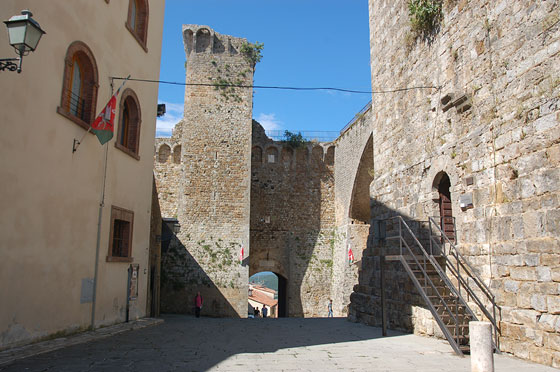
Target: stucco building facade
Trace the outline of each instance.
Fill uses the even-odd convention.
[[[117,98],[114,138],[103,146],[88,129],[97,115],[105,106],[122,81],[110,78],[128,76],[158,79],[164,10],[164,1],[25,1],[6,0],[1,7],[3,20],[21,12],[23,6],[30,8],[46,34],[35,51],[24,58],[22,73],[0,71],[3,87],[0,91],[2,134],[0,169],[4,177],[0,187],[0,199],[3,206],[0,216],[0,270],[2,301],[0,316],[0,349],[48,337],[125,321],[127,317],[127,281],[130,264],[139,269],[132,275],[133,289],[128,314],[130,320],[145,316],[153,309],[148,295],[150,279],[149,251],[159,244],[155,239],[149,240],[152,205],[153,154],[158,86],[128,81]],[[14,54],[3,31],[0,35],[0,54],[5,58]],[[152,229],[158,231],[157,218]]]

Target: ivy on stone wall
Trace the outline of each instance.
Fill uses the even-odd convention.
[[[428,40],[432,38],[435,33],[439,30],[440,24],[443,18],[442,0],[409,0],[408,3],[409,17],[411,25],[411,29],[415,37],[416,38],[421,37]]]
[[[241,46],[240,51],[241,53],[254,69],[256,65],[262,58],[262,51],[265,44],[257,42],[253,43],[244,42]]]

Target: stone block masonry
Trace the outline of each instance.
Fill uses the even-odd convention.
[[[168,308],[163,307],[161,311],[192,312],[194,297],[197,291],[201,292],[207,304],[207,315],[247,317],[248,267],[239,263],[239,252],[244,246],[245,254],[249,256],[250,159],[252,112],[252,88],[235,88],[227,85],[239,85],[252,86],[254,65],[241,53],[242,44],[247,40],[219,34],[207,26],[184,25],[183,32],[187,63],[184,118],[171,139],[181,156],[177,164],[163,163],[160,167],[157,161],[163,161],[167,148],[161,144],[156,155],[156,170],[158,177],[162,204],[162,212],[165,217],[177,217],[182,229],[172,240],[166,253],[170,253],[164,260],[164,287],[162,291],[162,301],[168,304]],[[171,302],[164,299],[177,298]]]
[[[287,142],[273,141],[266,136],[263,128],[257,122],[253,122],[252,160],[251,171],[251,242],[250,275],[263,271],[271,271],[286,279],[286,305],[279,301],[279,307],[286,306],[285,316],[308,317],[327,316],[327,303],[331,297],[331,284],[334,276],[333,259],[335,243],[342,238],[336,229],[334,215],[334,145],[325,143],[304,142],[292,147]]]
[[[373,90],[382,87],[434,86],[442,89],[420,90],[374,95],[372,105],[373,129],[373,154],[376,172],[370,188],[373,202],[372,219],[398,214],[408,219],[425,220],[430,216],[440,216],[438,187],[444,173],[449,177],[452,214],[455,218],[458,248],[491,288],[501,309],[500,326],[501,330],[500,347],[503,351],[540,363],[560,367],[557,320],[560,290],[557,272],[560,264],[559,216],[560,166],[557,154],[560,140],[560,5],[558,1],[444,1],[442,26],[429,42],[415,38],[411,30],[406,1],[377,1],[369,0]],[[376,324],[379,309],[376,294],[368,285],[378,280],[374,267],[363,267],[360,282],[353,295],[351,314],[355,319]],[[421,304],[396,297],[396,301],[409,306],[401,312],[389,313],[390,321],[420,333],[435,334],[429,314]]]
[[[286,279],[287,316],[325,316],[328,298],[332,298],[335,315],[378,326],[381,321],[380,297],[383,292],[387,298],[388,327],[442,337],[434,319],[400,263],[386,262],[385,288],[380,288],[380,253],[370,221],[399,215],[412,222],[416,232],[426,233],[423,221],[449,212],[455,219],[454,232],[456,245],[492,291],[501,310],[498,315],[501,350],[535,362],[560,367],[560,246],[558,225],[560,201],[560,5],[558,1],[443,1],[442,27],[427,40],[415,37],[411,30],[406,0],[369,2],[373,90],[421,86],[439,87],[373,95],[371,107],[364,109],[333,144],[308,143],[297,149],[268,139],[259,124],[251,121],[251,89],[227,86],[233,84],[252,85],[252,66],[240,52],[241,39],[221,35],[205,26],[184,26],[187,59],[187,83],[206,84],[186,87],[184,120],[177,126],[171,139],[158,139],[156,157],[156,175],[163,217],[177,217],[182,231],[169,239],[162,238],[162,311],[192,312],[195,291],[203,291],[208,316],[245,316],[247,309],[247,281],[249,274],[271,270]],[[240,246],[246,247],[244,267],[237,262]],[[356,262],[348,263],[347,248],[352,247]]]

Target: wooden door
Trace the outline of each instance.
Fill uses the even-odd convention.
[[[455,241],[454,220],[453,222],[452,205],[450,195],[450,181],[448,176],[444,174],[444,176],[440,182],[438,189],[440,198],[439,201],[441,224],[442,229],[447,238],[453,242]],[[442,238],[442,243],[446,240]]]

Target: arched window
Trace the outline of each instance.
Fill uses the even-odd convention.
[[[290,147],[283,147],[282,150],[282,163],[286,166],[290,166],[292,162],[293,156],[293,149]]]
[[[161,163],[166,163],[171,153],[171,148],[167,144],[163,144],[160,148],[158,154],[158,161]]]
[[[278,161],[278,149],[274,147],[268,147],[266,150],[266,163],[277,163]]]
[[[335,152],[335,146],[331,146],[329,147],[328,147],[325,158],[325,163],[328,165],[332,165],[334,164]]]
[[[181,160],[181,152],[182,148],[181,145],[178,145],[174,147],[173,152],[173,162],[176,164],[180,164]]]
[[[201,29],[197,31],[196,36],[196,52],[199,53],[207,51],[210,45],[211,41],[211,35],[209,30],[207,29]]]
[[[129,0],[129,7],[128,16],[126,24],[127,29],[129,30],[145,51],[147,52],[147,40],[148,18],[149,13],[148,2],[147,0]]]
[[[118,134],[117,140],[115,146],[139,160],[139,144],[141,120],[141,114],[139,102],[137,97],[133,90],[128,88],[122,94],[120,104],[120,110]]]
[[[314,162],[319,163],[321,163],[323,160],[323,155],[324,151],[322,147],[320,146],[314,146],[312,149],[312,155]]]
[[[254,146],[252,149],[252,164],[256,165],[260,165],[262,162],[262,151],[261,147],[257,146]]]
[[[296,163],[298,167],[303,167],[307,165],[308,164],[309,156],[309,152],[307,148],[305,147],[301,147],[296,149]]]
[[[70,113],[76,116],[80,116],[82,108],[78,100],[72,99],[72,97],[80,97],[82,94],[82,77],[80,63],[78,58],[75,56],[73,57],[71,78],[72,80],[70,86],[70,93],[71,97],[70,102]]]
[[[68,47],[65,59],[65,63],[63,83],[60,106],[57,108],[57,112],[71,120],[85,129],[89,128],[95,117],[98,85],[98,75],[97,66],[93,54],[87,45],[79,41],[75,41]]]

